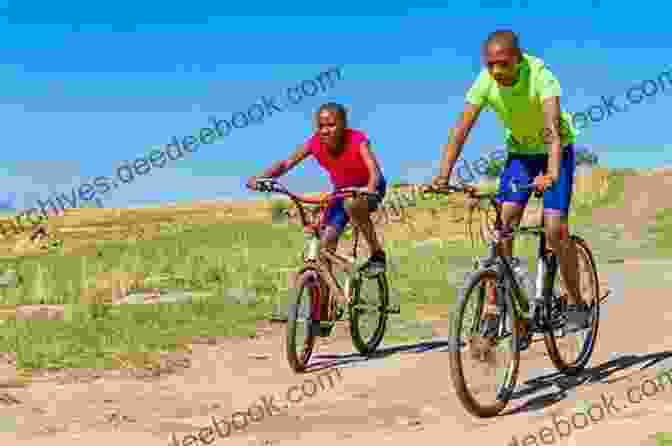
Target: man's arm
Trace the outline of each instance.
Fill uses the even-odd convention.
[[[297,148],[286,160],[279,161],[275,163],[268,169],[262,173],[261,177],[268,177],[275,178],[284,175],[305,159],[310,155],[308,148],[305,144],[300,144]]]
[[[379,164],[374,154],[369,141],[363,141],[360,146],[360,150],[363,160],[368,168],[369,172],[369,183],[367,186],[370,192],[377,192],[377,186],[380,180],[380,173]]]
[[[543,107],[546,131],[545,132],[546,139],[545,143],[550,144],[548,168],[546,174],[553,183],[559,179],[562,156],[562,140],[560,130],[560,124],[561,114],[559,96],[546,98],[543,102]]]
[[[477,105],[466,103],[464,110],[455,127],[450,132],[449,140],[444,149],[439,177],[447,181],[450,177],[455,164],[461,153],[470,132],[477,120],[482,109],[482,105]]]

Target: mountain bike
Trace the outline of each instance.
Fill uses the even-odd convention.
[[[576,375],[588,364],[595,346],[599,324],[600,293],[598,275],[593,255],[586,241],[574,234],[569,236],[587,270],[588,287],[580,292],[589,309],[589,324],[575,340],[576,357],[568,359],[561,354],[562,339],[576,335],[565,331],[567,295],[563,290],[556,255],[547,246],[543,217],[539,225],[515,227],[504,233],[500,206],[496,200],[496,193],[479,193],[472,187],[450,187],[433,190],[439,193],[462,192],[472,200],[487,201],[495,213],[494,236],[488,240],[489,256],[475,260],[474,270],[468,274],[464,286],[460,291],[457,304],[452,317],[450,331],[450,373],[458,397],[469,413],[482,418],[496,416],[504,409],[512,397],[519,373],[520,352],[530,347],[533,334],[543,335],[547,352],[557,370],[567,375]],[[527,234],[538,237],[536,292],[528,301],[525,284],[517,276],[518,259],[502,256],[499,250],[501,242],[507,238]],[[478,400],[489,386],[487,382],[480,382],[472,389],[468,387],[465,373],[469,368],[465,363],[467,359],[476,359],[475,370],[484,364],[488,372],[495,368],[495,397],[492,403],[483,403]],[[497,310],[494,317],[495,336],[483,336],[488,325],[493,329],[493,314],[484,311],[488,305],[494,305]],[[508,354],[510,359],[498,363],[494,356],[497,352]],[[534,185],[514,186],[522,189],[532,190]],[[535,192],[535,198],[541,198],[542,194]]]
[[[291,193],[274,179],[257,179],[257,191],[285,194],[296,206],[304,229],[305,241],[302,266],[298,272],[295,284],[296,294],[289,305],[286,338],[286,355],[291,368],[297,373],[304,373],[315,349],[316,339],[320,337],[329,337],[336,322],[342,320],[347,311],[350,333],[355,347],[362,355],[369,355],[375,351],[384,338],[389,313],[398,314],[400,310],[389,307],[389,286],[385,273],[369,276],[357,268],[357,254],[359,231],[353,227],[352,239],[353,243],[352,256],[340,254],[320,245],[320,231],[325,221],[326,211],[331,200],[351,197],[356,198],[370,193],[364,188],[345,188],[318,198],[303,197]],[[319,220],[310,222],[310,213],[304,208],[306,204],[319,206]],[[376,313],[372,318],[374,328],[367,336],[366,313]],[[342,287],[334,274],[333,266],[345,273],[346,277]],[[370,283],[374,285],[373,293],[363,293],[364,286]]]

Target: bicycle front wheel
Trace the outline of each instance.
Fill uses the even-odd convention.
[[[314,348],[319,329],[322,299],[327,297],[322,295],[321,279],[318,272],[312,269],[306,269],[298,275],[296,283],[296,294],[294,300],[290,303],[288,311],[288,319],[286,335],[286,354],[290,367],[297,373],[304,373]]]
[[[496,416],[506,407],[515,387],[519,368],[520,354],[518,347],[519,325],[515,317],[511,300],[507,293],[498,283],[496,271],[490,270],[480,270],[473,273],[468,277],[466,285],[460,292],[458,304],[451,318],[449,355],[451,377],[458,397],[468,412],[475,416],[483,418]],[[496,298],[504,308],[497,318],[497,334],[493,336],[486,336],[484,314],[487,297],[493,297],[491,293],[497,293]]]
[[[375,351],[382,341],[385,333],[388,318],[389,294],[388,282],[384,273],[371,278],[363,278],[355,282],[353,289],[353,297],[350,309],[350,331],[354,346],[363,355],[368,355]]]
[[[592,253],[584,239],[572,234],[571,239],[577,252],[579,276],[579,285],[582,298],[589,308],[589,325],[586,329],[576,333],[563,334],[562,329],[547,331],[544,338],[548,353],[555,367],[561,372],[567,375],[575,375],[582,371],[589,362],[596,343],[599,325],[600,296],[599,291],[599,281],[596,266]],[[557,284],[553,290],[553,301],[545,303],[551,310],[551,319],[563,313],[566,296],[566,289],[562,283],[561,276],[557,270],[555,279]]]

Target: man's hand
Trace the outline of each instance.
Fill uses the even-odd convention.
[[[535,178],[533,183],[535,187],[538,192],[544,192],[548,189],[553,186],[554,178],[550,175],[540,175]]]

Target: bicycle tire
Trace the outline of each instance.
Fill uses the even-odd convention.
[[[383,273],[370,278],[363,278],[356,282],[353,288],[353,297],[349,315],[350,334],[355,348],[363,355],[369,355],[375,351],[383,340],[389,315],[387,311],[389,304],[389,286],[386,275]],[[359,304],[367,304],[362,300],[361,293],[362,280],[375,280],[377,283],[379,302],[376,303],[380,311],[376,327],[372,336],[368,341],[363,338],[359,323],[362,312],[354,307]]]
[[[584,341],[582,352],[574,362],[567,364],[560,354],[556,337],[554,331],[550,330],[544,334],[544,339],[548,354],[557,370],[566,375],[574,376],[581,372],[586,366],[590,360],[597,340],[599,325],[600,304],[599,283],[599,278],[593,255],[588,246],[587,242],[578,236],[573,235],[569,238],[577,245],[577,249],[585,254],[591,269],[593,284],[594,282],[594,297],[591,310],[592,320],[592,325],[590,328],[590,334]],[[547,299],[545,303],[548,312],[550,311],[552,303]]]
[[[487,418],[497,416],[506,407],[512,396],[516,385],[520,365],[519,336],[519,325],[513,310],[513,304],[509,292],[505,293],[504,300],[505,312],[511,323],[511,347],[512,359],[509,365],[509,374],[508,381],[503,388],[502,398],[498,398],[494,404],[482,405],[476,400],[467,387],[464,372],[461,354],[467,350],[461,351],[461,344],[462,320],[468,303],[473,292],[483,280],[493,280],[497,283],[497,273],[491,269],[481,269],[475,271],[468,277],[465,285],[459,292],[458,304],[451,319],[449,349],[450,375],[458,398],[469,413],[480,418]],[[477,309],[479,323],[481,319],[480,314],[484,299],[483,295]]]
[[[321,279],[318,272],[313,269],[305,269],[300,272],[296,282],[296,293],[293,301],[289,304],[286,337],[286,356],[290,366],[295,373],[304,373],[314,350],[316,335],[314,327],[313,329],[315,312],[319,313],[322,302],[322,292]],[[303,293],[306,289],[310,294],[310,316],[307,320],[308,325],[305,329],[307,333],[302,352],[297,355],[297,336],[299,316],[298,313],[301,306]],[[319,325],[319,318],[317,321]]]

